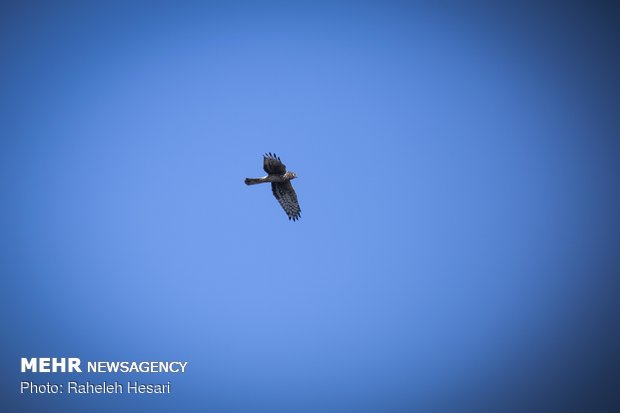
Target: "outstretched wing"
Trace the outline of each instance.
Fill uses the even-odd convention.
[[[268,153],[264,155],[263,169],[269,174],[283,175],[286,171],[286,167],[276,155],[271,153]]]
[[[274,195],[288,216],[290,220],[296,220],[300,218],[300,213],[301,211],[295,191],[290,181],[286,181],[284,182],[272,183],[272,190]]]

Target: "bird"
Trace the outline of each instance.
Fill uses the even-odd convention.
[[[259,178],[245,178],[245,185],[252,185],[270,182],[273,194],[286,213],[289,219],[295,221],[301,217],[301,212],[296,193],[290,181],[298,177],[295,172],[287,171],[286,167],[275,153],[267,153],[263,155],[263,169],[269,175]]]

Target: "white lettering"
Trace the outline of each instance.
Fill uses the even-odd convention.
[[[68,358],[68,372],[77,372],[81,373],[82,371],[80,367],[81,362],[79,358]]]
[[[68,372],[77,372],[81,373],[80,362],[80,358],[35,358],[30,359],[26,358],[21,358],[21,372],[24,373],[28,371],[43,373],[55,373],[59,372],[63,373]]]
[[[37,372],[37,358],[32,358],[29,360],[26,358],[21,358],[21,372],[24,373],[29,370],[33,372]]]
[[[51,372],[50,368],[50,364],[51,364],[50,358],[39,358],[39,372],[46,373],[47,373]]]

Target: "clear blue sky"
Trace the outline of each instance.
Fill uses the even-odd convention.
[[[2,318],[3,322],[2,401],[15,411],[51,411],[358,412],[555,411],[572,406],[598,407],[617,388],[618,332],[619,181],[619,79],[617,13],[599,8],[477,5],[408,6],[384,3],[296,4],[213,3],[107,5],[33,2],[0,6],[0,131]],[[17,395],[19,356],[78,356],[85,360],[188,360],[188,373],[182,376],[139,377],[144,381],[172,380],[173,394],[166,397],[38,397]],[[274,151],[299,177],[294,183],[302,209],[302,220],[290,223],[266,186],[245,187],[243,178],[262,175],[261,154]],[[33,376],[32,380],[66,381],[67,375]]]

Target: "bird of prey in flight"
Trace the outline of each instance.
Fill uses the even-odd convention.
[[[275,197],[286,213],[290,220],[294,221],[299,219],[301,210],[298,202],[296,193],[290,181],[298,176],[293,172],[286,170],[286,166],[282,163],[279,157],[272,153],[268,153],[263,156],[263,168],[268,175],[260,178],[245,178],[245,185],[251,185],[270,182]]]

